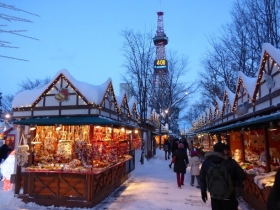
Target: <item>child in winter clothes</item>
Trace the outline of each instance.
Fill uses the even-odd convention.
[[[200,164],[200,160],[198,156],[198,152],[196,151],[192,151],[191,154],[190,162],[189,164],[190,168],[191,180],[191,186],[194,186],[194,181],[196,177],[197,181],[197,185],[198,189],[200,186],[199,181],[200,167],[199,169],[201,162]]]

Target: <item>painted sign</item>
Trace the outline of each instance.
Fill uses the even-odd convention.
[[[69,92],[67,88],[61,88],[57,94],[56,93],[55,97],[59,102],[68,101],[69,99]]]
[[[248,113],[249,107],[249,105],[250,107],[249,102],[245,102],[237,106],[236,113],[237,117],[238,116]]]

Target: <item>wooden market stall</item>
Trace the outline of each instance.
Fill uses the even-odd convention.
[[[209,112],[195,123],[193,131],[197,134],[206,133],[211,136],[216,136],[218,141],[224,141],[229,145],[231,156],[237,161],[247,174],[247,178],[244,184],[244,188],[240,189],[240,193],[246,202],[247,202],[256,210],[265,210],[268,196],[274,183],[276,171],[280,169],[280,115],[279,111],[280,105],[280,62],[279,58],[280,54],[279,50],[266,42],[263,46],[262,59],[257,76],[253,78],[247,76],[242,72],[238,72],[238,80],[235,94],[225,87],[222,100],[216,97],[215,105],[210,107]]]
[[[135,101],[129,102],[125,94],[118,97],[115,96],[111,80],[109,79],[100,86],[95,86],[75,80],[66,69],[58,72],[52,81],[45,87],[39,89],[24,91],[15,96],[13,103],[14,117],[18,119],[15,123],[17,125],[18,135],[16,150],[17,171],[14,177],[15,189],[15,195],[25,202],[34,202],[38,204],[71,207],[93,207],[112,192],[126,180],[135,166],[134,151],[140,148],[142,143],[142,132],[138,125],[138,117]]]

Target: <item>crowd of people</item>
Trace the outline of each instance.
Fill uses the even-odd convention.
[[[216,143],[213,147],[213,150],[202,154],[193,147],[192,142],[188,143],[186,139],[165,139],[163,147],[165,154],[165,160],[171,159],[169,165],[170,169],[174,163],[173,169],[176,175],[177,184],[179,189],[184,185],[185,176],[187,167],[190,167],[190,172],[191,180],[190,185],[195,186],[201,190],[201,199],[206,203],[208,199],[208,194],[211,204],[212,210],[238,210],[238,202],[236,193],[236,189],[243,188],[243,184],[246,179],[246,175],[244,171],[236,161],[229,156],[230,147],[226,144],[221,142]],[[267,210],[280,210],[280,170],[278,171],[275,178],[275,182],[267,202]]]

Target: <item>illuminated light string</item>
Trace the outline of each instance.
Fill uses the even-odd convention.
[[[31,107],[31,110],[33,110],[32,107],[36,106],[42,98],[48,94],[50,94],[50,90],[53,89],[59,89],[55,86],[57,85],[60,85],[62,83],[61,79],[63,79],[67,82],[67,86],[73,90],[75,90],[77,93],[78,97],[84,100],[83,104],[95,106],[97,105],[93,102],[92,103],[88,102],[80,92],[78,92],[77,88],[62,74],[60,74],[54,81],[52,84],[52,86],[48,88],[45,92],[41,94],[41,96],[37,98],[33,104],[27,105],[26,106],[22,105],[21,108],[27,107]],[[117,104],[113,88],[112,83],[110,83],[108,87],[107,92],[109,93],[111,92],[115,105],[116,112],[121,113],[121,111],[118,105]],[[123,97],[126,104],[125,108],[129,113],[129,107],[128,107],[126,95]],[[103,108],[99,106],[99,110]],[[134,113],[135,111],[137,112],[135,108]],[[107,95],[104,96],[107,97]],[[20,108],[17,109],[20,110]],[[130,114],[127,115],[130,116]]]
[[[266,71],[266,68],[268,68],[268,61],[269,63],[270,62],[275,66],[277,66],[279,71],[280,71],[280,67],[278,63],[265,51],[265,53],[262,59],[262,64],[259,73],[256,86],[254,87],[254,91],[253,96],[250,96],[247,89],[245,94],[248,98],[248,100],[251,100],[253,106],[255,105],[254,101],[259,97],[259,93],[257,92],[257,88],[258,88],[261,82],[260,81],[262,78],[263,73],[267,72]],[[226,103],[228,102],[228,99],[226,99],[227,94],[225,91],[224,95],[224,99],[223,106],[222,110],[225,110]],[[234,102],[234,106],[232,110],[232,111],[235,110],[237,105],[237,101]],[[238,90],[239,90],[241,80],[239,80],[238,86]],[[238,92],[235,96],[240,96],[242,95]],[[217,114],[215,111],[214,116],[218,115]],[[223,115],[223,111],[221,114],[221,118]],[[243,87],[246,88],[246,87],[243,83]],[[266,63],[267,65],[265,65]],[[230,104],[229,105],[230,107]]]

